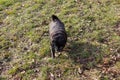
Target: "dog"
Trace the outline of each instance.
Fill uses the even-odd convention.
[[[50,39],[51,53],[52,58],[55,58],[55,52],[57,51],[58,52],[62,52],[64,47],[65,47],[67,40],[67,36],[66,31],[64,25],[64,23],[55,15],[50,16],[52,17],[52,21],[49,26],[49,35]]]

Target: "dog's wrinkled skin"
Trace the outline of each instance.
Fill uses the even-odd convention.
[[[51,54],[52,58],[55,58],[55,51],[61,52],[65,46],[65,45],[67,41],[67,36],[64,26],[63,22],[61,22],[59,18],[57,16],[53,15],[52,16],[52,22],[50,24],[49,30],[50,38],[51,50]]]

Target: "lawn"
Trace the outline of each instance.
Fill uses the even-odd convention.
[[[120,80],[120,0],[0,0],[0,80]],[[65,25],[65,27],[68,36],[68,40],[66,46],[64,50],[60,56],[53,59],[51,58],[50,53],[49,33],[48,32],[49,28],[49,24],[51,21],[51,15],[53,14],[57,15],[62,21]]]

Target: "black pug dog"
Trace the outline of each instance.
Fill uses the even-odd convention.
[[[50,24],[49,28],[50,40],[51,50],[51,54],[52,58],[55,58],[55,54],[56,50],[57,52],[61,52],[65,46],[65,45],[67,41],[67,36],[64,26],[63,22],[61,22],[61,21],[56,15],[52,15],[52,22]]]

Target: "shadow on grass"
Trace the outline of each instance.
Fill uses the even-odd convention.
[[[96,65],[102,61],[102,50],[100,46],[91,44],[90,42],[83,43],[77,42],[71,42],[68,44],[72,45],[70,46],[70,50],[68,56],[72,59],[75,64],[82,64],[83,68],[88,69],[95,67]]]

